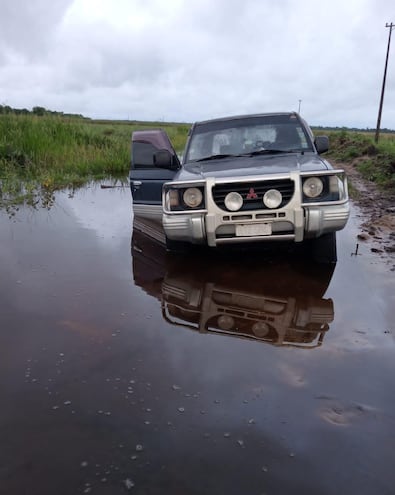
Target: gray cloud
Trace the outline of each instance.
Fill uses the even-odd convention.
[[[42,55],[42,51],[48,50],[51,39],[69,6],[72,4],[72,0],[37,0],[33,1],[19,0],[2,0],[0,22],[0,54],[4,55],[7,52],[32,59],[39,60]]]
[[[5,15],[0,22],[0,29],[6,25],[8,32],[0,34],[0,94],[11,106],[28,106],[40,105],[94,117],[152,119],[189,121],[222,115],[262,111],[297,110],[300,98],[302,114],[313,124],[375,126],[388,31],[384,26],[393,10],[391,0],[334,0],[317,3],[307,0],[281,0],[275,3],[268,0],[218,0],[214,2],[207,0],[118,0],[116,10],[110,0],[37,1],[34,10],[22,1],[18,8],[24,12],[19,20],[13,2],[6,1]],[[390,61],[382,125],[395,128],[395,64]],[[23,30],[23,36],[18,37],[15,28]]]

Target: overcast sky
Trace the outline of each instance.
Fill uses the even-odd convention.
[[[17,108],[43,106],[49,109],[80,114],[94,118],[179,121],[189,122],[214,117],[257,112],[299,110],[311,125],[375,127],[377,118],[389,31],[385,24],[395,21],[395,0],[94,0],[1,0],[0,29],[0,103]],[[395,129],[395,36],[393,32],[381,126]]]

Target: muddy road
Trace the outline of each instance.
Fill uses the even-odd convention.
[[[391,261],[377,256],[363,242],[355,254],[360,219],[355,209],[346,230],[338,235],[339,263],[328,269],[299,258],[275,253],[213,256],[202,253],[183,258],[167,255],[161,247],[132,231],[130,194],[128,190],[87,188],[71,198],[60,192],[51,210],[20,210],[13,218],[0,211],[0,495],[145,494],[203,495],[210,494],[330,494],[387,495],[395,493],[395,322],[395,279]]]

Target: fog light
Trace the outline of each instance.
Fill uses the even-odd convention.
[[[239,193],[235,192],[231,192],[226,195],[224,202],[227,209],[231,211],[239,211],[243,204],[243,199],[241,195]]]
[[[234,318],[228,315],[222,315],[218,318],[217,322],[220,329],[225,330],[231,330],[234,325]]]
[[[258,322],[257,322],[253,325],[252,330],[255,336],[260,337],[262,337],[261,338],[265,336],[269,333],[270,329],[269,325],[267,323],[260,321]]]
[[[270,189],[264,194],[263,201],[266,207],[271,209],[279,207],[282,201],[282,195],[279,190],[274,189]]]
[[[323,190],[323,183],[321,179],[317,177],[310,177],[304,181],[303,186],[303,193],[309,198],[314,198],[319,197]]]
[[[191,208],[195,208],[201,205],[203,198],[203,196],[201,190],[197,188],[189,188],[184,191],[183,196],[183,200],[186,205]]]

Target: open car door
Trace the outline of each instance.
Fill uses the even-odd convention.
[[[141,217],[162,222],[162,187],[165,182],[172,180],[177,171],[180,167],[180,163],[177,156],[165,131],[158,129],[152,130],[135,131],[132,135],[132,157],[130,175],[130,184],[133,200],[133,208],[135,217]]]

